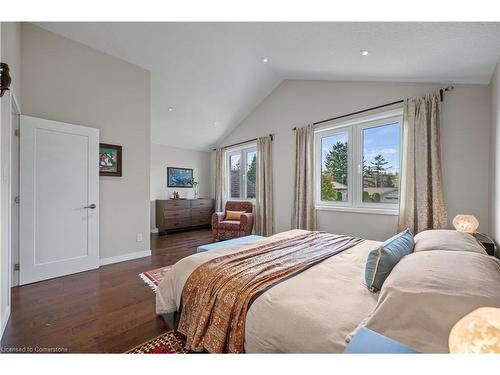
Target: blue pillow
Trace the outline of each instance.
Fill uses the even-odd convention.
[[[390,238],[369,253],[366,265],[365,274],[365,282],[371,292],[378,292],[381,288],[385,280],[389,275],[392,270],[401,259],[405,256],[412,253],[415,245],[413,236],[409,229],[406,230]]]

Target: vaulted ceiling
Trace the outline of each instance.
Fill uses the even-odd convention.
[[[488,84],[500,54],[500,23],[494,23],[110,23],[43,23],[36,25],[150,70],[151,74],[151,98],[152,142],[193,149],[207,150],[229,133],[268,95],[285,79],[475,83]],[[361,50],[368,50],[368,55],[362,57]]]

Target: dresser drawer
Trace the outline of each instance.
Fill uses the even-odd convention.
[[[214,203],[212,199],[197,199],[195,200],[191,200],[191,207],[194,209],[202,207],[211,209],[214,205]]]
[[[188,200],[168,200],[163,202],[165,211],[166,210],[184,209],[188,209],[192,206],[190,206],[190,201]]]
[[[191,224],[194,225],[206,225],[211,223],[211,215],[207,215],[203,216],[193,216],[191,219]]]
[[[189,209],[184,209],[170,210],[166,207],[164,210],[164,217],[169,220],[178,218],[181,219],[189,219],[191,210]]]
[[[212,213],[213,213],[213,209],[204,207],[199,207],[201,208],[194,208],[191,210],[191,214],[193,217],[196,216],[207,216],[211,217]]]
[[[191,221],[188,217],[188,219],[174,219],[176,218],[166,221],[165,229],[169,230],[173,229],[177,229],[181,228],[188,227],[191,225]]]

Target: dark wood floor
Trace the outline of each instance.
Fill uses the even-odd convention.
[[[184,257],[195,253],[198,245],[212,242],[211,231],[203,229],[164,236],[153,235],[151,242],[152,256],[101,267],[98,269],[36,283],[12,289],[12,309],[11,316],[1,343],[2,347],[35,348],[67,348],[68,352],[121,353],[163,333],[169,329],[161,319],[155,315],[155,294],[137,275],[144,271],[172,264]]]

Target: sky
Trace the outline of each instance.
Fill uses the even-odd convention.
[[[399,132],[399,123],[393,123],[377,127],[365,129],[363,131],[363,154],[369,166],[370,163],[377,154],[381,154],[389,164],[386,165],[393,167],[388,171],[393,173],[399,171],[399,145],[400,141]],[[324,137],[322,139],[322,144],[323,166],[324,164],[327,153],[331,150],[334,144],[339,141],[343,142],[347,142],[347,133],[339,133],[332,136]]]

